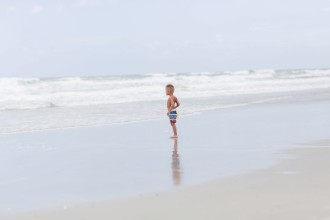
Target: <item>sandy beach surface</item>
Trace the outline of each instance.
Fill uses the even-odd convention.
[[[177,219],[255,219],[288,219],[325,220],[330,219],[330,177],[329,173],[330,161],[330,141],[323,141],[319,143],[306,144],[297,149],[286,150],[284,153],[293,157],[271,168],[244,175],[226,178],[206,184],[169,191],[142,195],[132,198],[124,199],[112,202],[93,203],[42,212],[37,212],[5,219],[18,220],[42,219],[49,220],[61,219],[65,220],[92,219],[138,219],[145,220],[158,219],[162,220]]]
[[[330,118],[328,112],[330,105],[329,101],[316,101],[249,106],[242,108],[223,109],[181,118],[179,126],[180,137],[177,142],[168,138],[171,134],[168,123],[159,120],[132,124],[5,135],[1,135],[1,199],[0,216],[2,220],[39,219],[45,220],[52,219],[74,220],[83,219],[165,219],[287,219],[330,220],[330,179],[329,175],[330,155]]]

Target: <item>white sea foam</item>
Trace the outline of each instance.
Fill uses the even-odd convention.
[[[181,114],[189,114],[211,109],[246,105],[288,96],[293,92],[304,92],[309,93],[310,91],[330,88],[330,69],[296,70],[279,70],[265,69],[263,70],[247,70],[231,72],[205,72],[183,73],[160,73],[126,76],[52,78],[0,78],[0,120],[2,117],[2,124],[0,128],[0,133],[74,127],[137,121],[163,117],[164,102],[166,98],[164,87],[168,83],[174,83],[176,90],[175,94],[185,103],[182,107]],[[142,114],[138,111],[148,111],[148,114]],[[43,121],[41,126],[39,121]]]
[[[245,71],[214,73],[169,74],[151,74],[139,76],[109,77],[84,77],[43,79],[33,78],[0,78],[0,110],[12,109],[28,109],[59,106],[57,107],[80,106],[109,104],[155,100],[162,100],[164,96],[163,92],[165,84],[170,82],[176,84],[177,92],[182,98],[221,96],[292,91],[326,88],[330,88],[330,70],[294,70],[286,71],[264,70],[254,70],[252,71]]]

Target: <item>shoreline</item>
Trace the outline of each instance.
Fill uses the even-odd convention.
[[[310,90],[303,91],[297,91],[291,92],[292,94],[283,92],[273,93],[269,93],[265,98],[263,94],[249,95],[245,98],[241,95],[233,96],[232,98],[228,97],[224,97],[219,103],[211,107],[207,107],[206,109],[201,108],[198,110],[191,111],[187,110],[192,105],[191,101],[187,102],[186,108],[179,111],[180,118],[189,117],[201,114],[207,114],[208,112],[219,111],[230,109],[238,109],[251,108],[263,106],[269,106],[286,105],[303,103],[324,102],[328,101],[330,97],[329,94],[330,89],[316,89],[306,93]],[[166,118],[165,113],[160,115],[161,114],[154,115],[150,118],[134,118],[136,119],[131,118],[123,121],[108,121],[110,118],[115,119],[109,115],[102,119],[108,122],[96,123],[76,124],[57,127],[59,124],[51,124],[55,127],[40,127],[39,125],[33,129],[29,128],[27,131],[25,127],[29,127],[39,123],[37,120],[35,124],[30,124],[28,123],[20,130],[16,128],[13,131],[10,123],[5,125],[9,131],[0,130],[0,135],[11,135],[29,133],[49,132],[56,131],[78,129],[93,128],[122,125],[128,124],[143,123],[151,121],[161,121]],[[53,117],[60,121],[66,119],[59,116],[66,113],[72,114],[77,107],[55,107],[51,112],[46,108],[21,110],[15,111],[0,111],[0,115],[4,118],[8,117],[15,121],[16,124],[20,122],[15,120],[16,117],[21,117],[20,113],[25,114],[24,111],[31,112],[25,116],[32,117],[31,120],[35,120],[36,115],[38,111],[42,111],[40,113],[45,120],[53,120]],[[111,111],[111,109],[105,110],[111,106],[106,105],[102,106],[81,106],[82,109],[86,108],[90,110],[80,112],[86,117],[93,116],[96,112],[91,111],[91,109],[98,108],[105,108],[104,111]],[[231,101],[231,99],[239,96],[241,100]],[[213,97],[206,97],[202,99],[209,99]],[[79,117],[78,121],[84,119]],[[97,121],[98,117],[93,119]],[[158,107],[161,108],[158,102]],[[208,101],[206,105],[210,104]]]
[[[237,176],[241,176],[271,167],[287,159],[287,155],[280,154],[283,150],[294,147],[298,144],[328,138],[330,121],[327,110],[330,104],[327,100],[326,102],[293,103],[269,105],[259,105],[242,108],[216,110],[184,118],[179,125],[179,141],[176,152],[179,156],[175,158],[173,152],[176,144],[169,138],[171,131],[168,121],[157,120],[139,123],[97,127],[0,136],[0,170],[3,176],[0,180],[2,188],[2,204],[0,216],[5,217],[12,214],[26,213],[32,210],[47,210],[53,207],[67,207],[85,202],[116,200],[150,192],[162,192],[173,189],[188,188],[218,179],[225,179]]]
[[[328,173],[330,150],[330,140],[322,140],[323,146],[305,144],[291,149],[287,149],[280,153],[291,156],[280,163],[269,168],[242,175],[228,177],[195,186],[180,188],[154,193],[146,193],[138,196],[107,202],[87,203],[59,209],[52,209],[4,218],[8,220],[26,220],[39,219],[50,220],[61,219],[65,220],[88,219],[135,219],[139,220],[158,219],[163,220],[171,218],[182,219],[253,219],[257,220],[268,219],[272,220],[283,219],[309,219],[324,220],[330,218],[330,192],[329,188],[330,180]]]

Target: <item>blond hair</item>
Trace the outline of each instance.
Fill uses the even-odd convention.
[[[175,89],[173,85],[172,84],[168,84],[167,83],[166,88],[170,88],[173,93]]]

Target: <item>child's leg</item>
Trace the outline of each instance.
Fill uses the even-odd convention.
[[[171,125],[173,129],[174,137],[177,137],[177,129],[175,123],[171,123]]]

